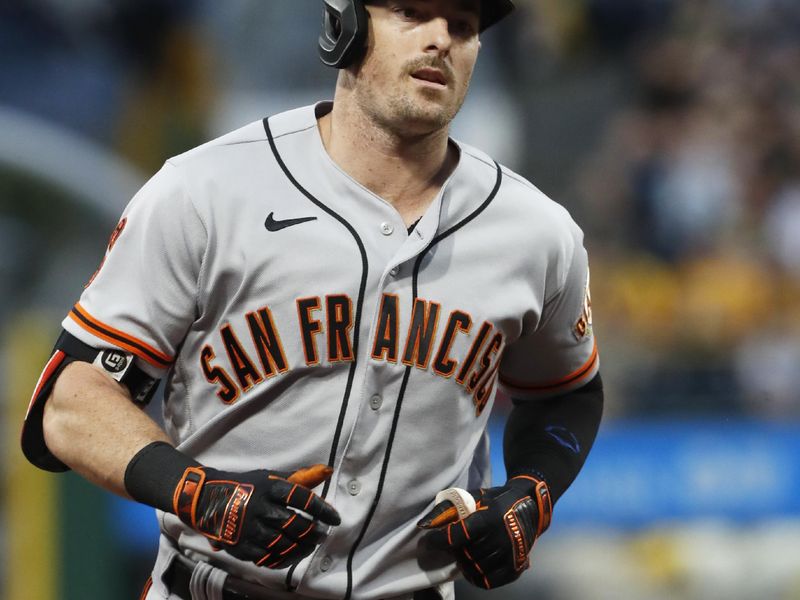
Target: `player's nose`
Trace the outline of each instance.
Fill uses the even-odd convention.
[[[441,53],[445,53],[449,51],[452,44],[452,39],[450,31],[450,25],[447,19],[443,17],[436,17],[426,21],[424,28],[425,34],[426,51],[431,52],[433,51]]]

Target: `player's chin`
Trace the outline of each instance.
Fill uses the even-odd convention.
[[[435,98],[430,99],[422,98],[417,101],[411,115],[407,115],[422,129],[428,129],[432,130],[447,126],[457,113],[457,109],[449,102],[442,102]]]
[[[452,119],[447,114],[429,114],[424,116],[418,115],[416,119],[404,121],[404,130],[407,134],[414,135],[425,135],[439,131],[448,126]]]

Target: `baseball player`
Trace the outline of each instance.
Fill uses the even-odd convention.
[[[577,475],[595,438],[603,402],[589,296],[589,272],[581,232],[561,206],[480,151],[448,137],[449,125],[464,100],[480,46],[479,34],[513,10],[510,0],[325,0],[319,51],[323,62],[340,70],[333,100],[267,117],[168,161],[130,202],[112,236],[103,263],[63,322],[63,330],[33,394],[22,436],[23,451],[33,464],[52,471],[72,469],[106,489],[156,508],[161,531],[157,559],[143,599],[451,599],[457,575],[486,590],[514,581],[528,567],[531,548],[550,523],[553,505]],[[486,427],[498,384],[515,400],[503,441],[508,482],[491,488]],[[164,430],[142,411],[159,379],[165,379]]]

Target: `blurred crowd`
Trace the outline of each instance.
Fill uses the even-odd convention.
[[[196,2],[189,0],[121,0],[109,3],[98,0],[11,0],[0,5],[0,103],[20,108],[79,132],[117,149],[130,160],[146,169],[158,168],[165,157],[205,141],[214,96],[210,49],[200,33]]]
[[[800,129],[800,4],[795,0],[518,0],[519,15],[486,35],[492,82],[513,98],[524,133],[515,167],[570,210],[584,229],[591,258],[596,321],[612,415],[738,413],[769,417],[800,416]],[[78,131],[110,147],[148,173],[158,168],[163,160],[209,138],[230,86],[260,87],[266,95],[315,86],[324,72],[313,54],[320,7],[316,0],[243,0],[220,2],[179,0],[72,0],[14,0],[0,4],[0,105],[15,106]],[[305,50],[271,54],[279,40]],[[322,96],[329,94],[331,77],[326,73]]]
[[[637,249],[641,258],[624,260],[612,270],[623,279],[607,297],[616,300],[614,315],[629,316],[633,336],[653,344],[679,365],[710,365],[710,375],[736,382],[727,401],[739,402],[744,411],[771,415],[800,414],[798,398],[800,354],[800,5],[787,2],[684,2],[675,13],[672,27],[643,46],[636,59],[637,105],[615,116],[605,144],[586,174],[584,191],[598,190],[597,204],[608,206],[595,216],[610,237],[624,241],[624,246]],[[648,304],[654,291],[659,305],[654,313]],[[668,340],[657,331],[663,327],[671,333]]]
[[[592,280],[600,343],[607,349],[604,371],[624,402],[611,408],[625,414],[681,413],[739,413],[767,417],[800,416],[800,83],[800,4],[792,0],[594,0],[563,2],[536,0],[540,36],[537,48],[548,48],[557,70],[576,68],[602,69],[610,63],[620,75],[620,99],[604,112],[603,130],[577,162],[560,192],[585,230],[593,264]]]

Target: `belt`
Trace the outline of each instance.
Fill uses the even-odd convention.
[[[193,571],[193,567],[179,559],[175,559],[164,573],[162,580],[172,594],[184,600],[191,600],[190,583]],[[256,600],[255,597],[250,595],[245,592],[231,588],[227,581],[224,585],[222,594],[223,600]],[[423,590],[419,590],[413,593],[413,600],[442,600],[440,594],[433,588],[428,588]]]

